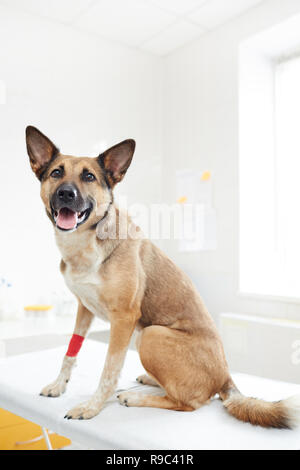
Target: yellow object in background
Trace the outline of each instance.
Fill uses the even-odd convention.
[[[42,435],[42,428],[38,425],[33,423],[18,416],[3,409],[0,409],[0,450],[48,450],[44,438],[30,443],[25,442],[37,438]],[[71,444],[71,440],[56,434],[49,434],[49,438],[53,449],[59,449]],[[20,441],[20,445],[16,444]]]
[[[25,306],[24,309],[26,311],[47,311],[52,309],[54,307],[51,305],[28,305],[30,306]]]
[[[182,204],[186,203],[187,201],[187,197],[185,196],[183,196],[177,199],[177,203]]]
[[[211,173],[209,171],[205,171],[202,175],[201,177],[201,181],[206,181],[210,180],[211,176]]]

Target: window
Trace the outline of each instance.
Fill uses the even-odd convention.
[[[275,125],[276,151],[275,160],[276,192],[276,218],[275,233],[276,237],[275,252],[278,259],[277,266],[281,270],[279,291],[284,295],[300,298],[300,56],[278,64],[275,68]]]
[[[248,294],[267,295],[285,299],[300,299],[300,57],[295,56],[287,60],[279,61],[257,50],[257,40],[255,50],[248,47],[243,50],[240,69],[240,292]]]

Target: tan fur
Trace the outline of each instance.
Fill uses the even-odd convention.
[[[254,398],[245,397],[240,394],[229,397],[224,403],[224,405],[230,414],[241,421],[247,422],[264,427],[289,428],[289,415],[287,409],[282,401],[276,402],[268,402]]]
[[[229,379],[220,392],[220,397],[224,402],[224,406],[231,415],[240,420],[245,422],[249,422],[254,425],[258,425],[263,427],[288,428],[292,427],[293,423],[292,417],[293,405],[284,400],[275,402],[269,402],[255,398],[246,397],[241,394],[231,379]]]
[[[143,374],[136,378],[137,382],[138,382],[144,385],[156,386],[160,386],[159,385],[156,381],[156,380],[152,378],[148,375],[147,374]]]
[[[104,183],[106,165],[113,165],[118,152],[118,146],[106,152],[109,157],[104,165],[105,169],[101,168],[97,160],[92,158],[79,158],[58,154],[48,166],[41,185],[41,196],[51,219],[50,196],[63,181],[75,182],[83,197],[90,197],[96,203],[89,220],[72,233],[64,233],[55,228],[56,241],[62,256],[61,271],[69,288],[78,299],[79,305],[74,333],[85,336],[94,315],[111,322],[110,342],[104,367],[98,387],[91,399],[67,412],[67,418],[88,419],[99,413],[105,402],[114,392],[132,334],[136,327],[140,331],[137,346],[142,364],[149,375],[139,379],[143,383],[159,385],[167,394],[163,397],[124,392],[119,397],[120,403],[129,406],[143,406],[167,408],[174,410],[190,411],[199,408],[218,393],[230,413],[239,419],[264,426],[283,427],[288,425],[286,410],[282,404],[268,404],[243,397],[237,390],[230,377],[221,340],[215,325],[192,282],[167,256],[148,240],[129,236],[125,239],[101,240],[92,226],[97,222],[102,229],[112,223],[119,227],[121,214],[116,209],[116,218],[111,217],[114,206],[110,205],[111,195]],[[65,357],[60,375],[56,381],[41,391],[43,395],[56,396],[64,392],[75,360]],[[79,177],[84,167],[93,172],[98,179],[94,184],[83,183]],[[63,164],[65,169],[64,178],[57,181],[50,177],[52,170]],[[34,158],[34,143],[29,142],[31,163],[35,172],[41,175],[41,171]],[[117,182],[121,179],[129,164],[122,173],[109,171],[110,181]],[[99,221],[108,209],[107,217]],[[123,152],[129,152],[126,146]]]

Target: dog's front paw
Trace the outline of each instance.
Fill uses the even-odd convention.
[[[100,406],[92,400],[88,400],[90,401],[85,402],[70,410],[65,416],[65,418],[70,419],[77,419],[81,420],[86,419],[90,419],[98,415],[101,410],[102,407]]]
[[[67,385],[67,381],[65,380],[56,380],[56,381],[49,385],[43,388],[40,394],[41,396],[52,397],[58,397],[65,392]]]

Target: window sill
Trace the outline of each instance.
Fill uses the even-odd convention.
[[[295,304],[300,306],[300,297],[279,296],[266,294],[259,294],[250,292],[246,292],[238,291],[236,295],[240,298],[249,299],[272,302],[278,302],[288,304]]]

